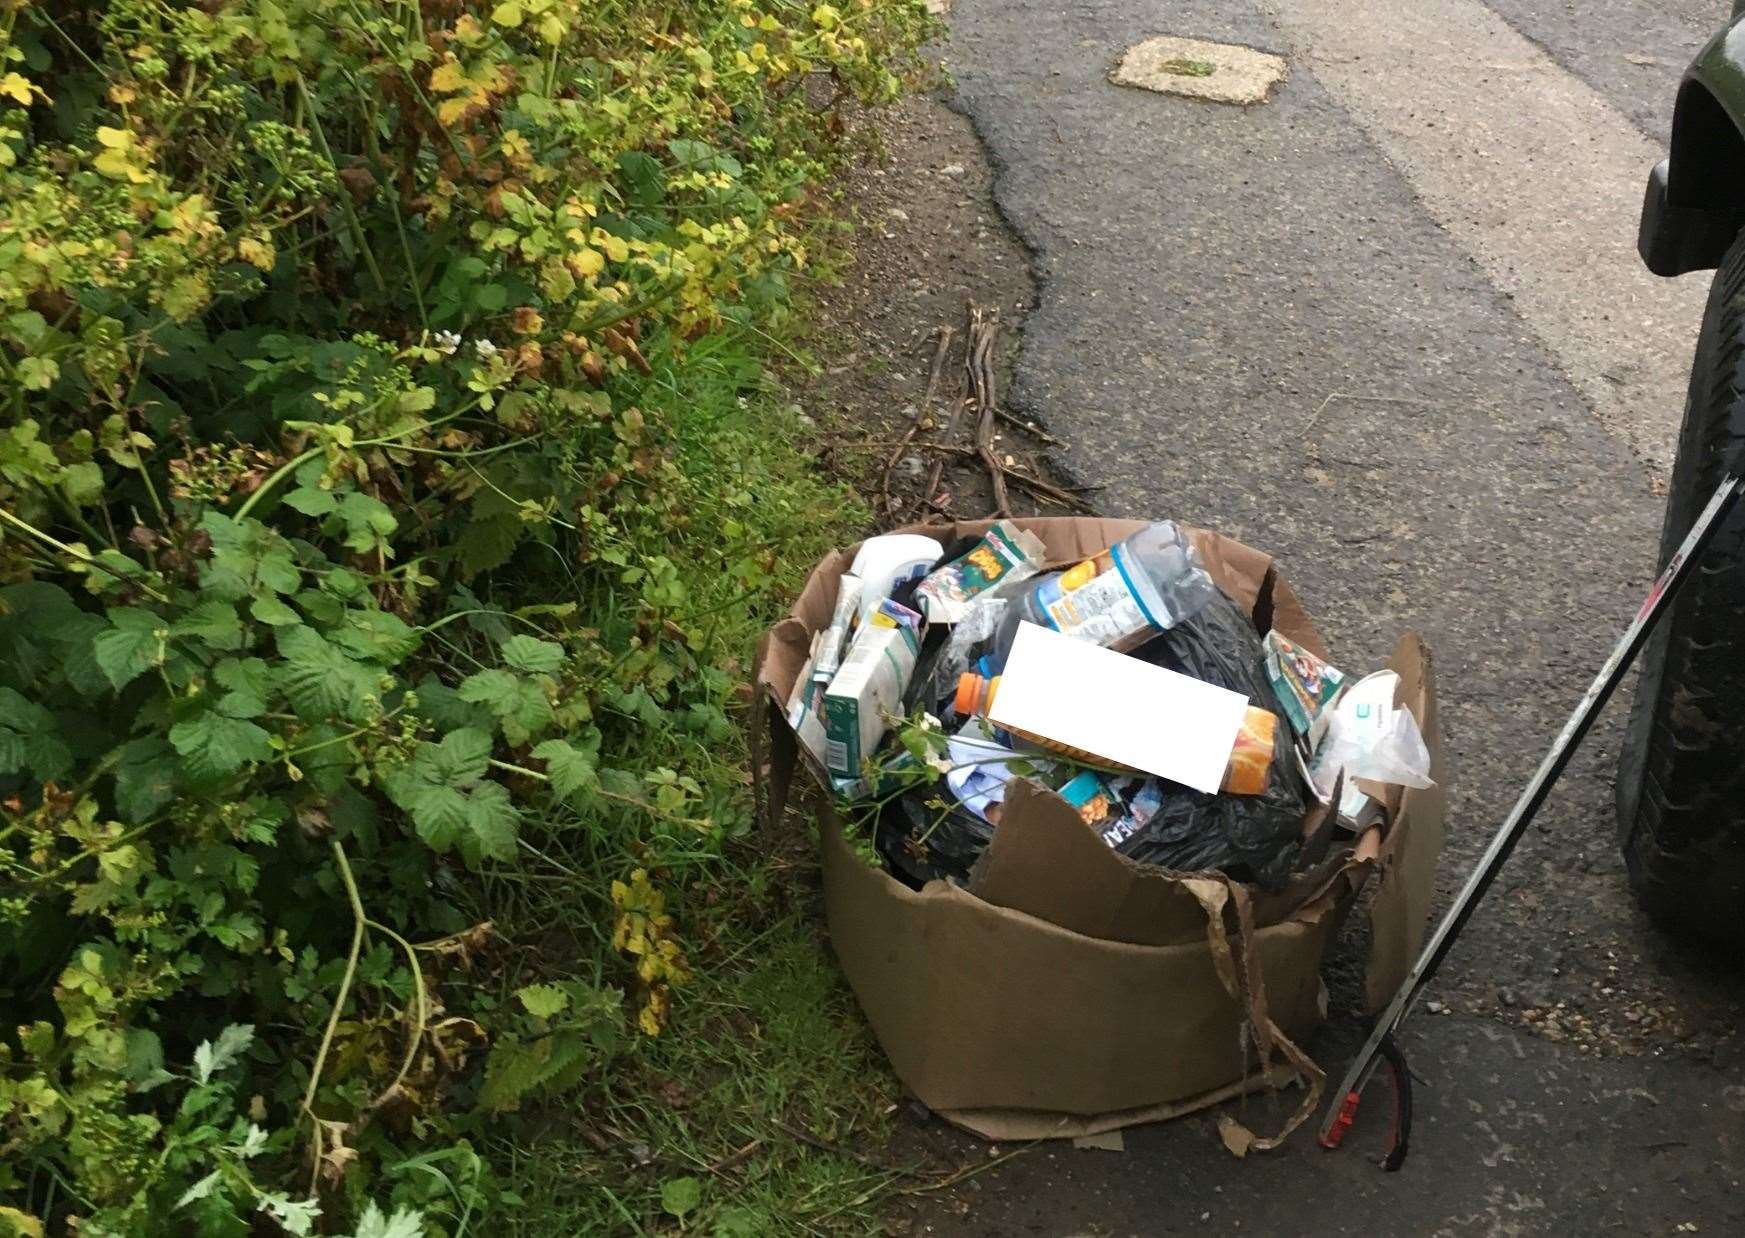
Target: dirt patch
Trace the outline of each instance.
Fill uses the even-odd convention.
[[[967,118],[950,108],[938,92],[912,96],[862,122],[877,136],[876,152],[842,178],[843,217],[854,226],[843,267],[814,292],[814,318],[823,325],[811,344],[824,369],[800,388],[807,407],[821,424],[820,463],[867,495],[881,524],[928,517],[974,518],[996,509],[991,472],[1004,472],[1013,514],[1071,511],[1065,492],[1050,499],[1044,490],[1065,485],[1047,469],[1047,431],[1029,432],[1000,410],[986,441],[994,461],[975,451],[977,377],[972,368],[970,309],[979,309],[992,344],[981,379],[991,385],[996,408],[1008,384],[1024,318],[1035,301],[1029,253],[1003,222],[992,200],[993,171]],[[943,355],[938,348],[942,329],[950,332]],[[926,400],[936,360],[939,376]]]

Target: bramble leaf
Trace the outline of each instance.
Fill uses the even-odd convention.
[[[280,686],[296,713],[312,722],[338,716],[359,720],[378,691],[379,669],[354,661],[307,626],[296,626],[276,629],[276,643],[283,660],[278,672]]]
[[[253,518],[236,520],[215,511],[208,511],[202,519],[200,528],[212,539],[212,557],[201,569],[202,586],[214,597],[232,602],[256,595],[263,589],[278,593],[293,593],[301,585],[302,575],[288,541]]]
[[[388,507],[377,498],[352,490],[339,499],[337,514],[344,525],[346,532],[343,544],[348,548],[359,553],[380,553],[392,558],[393,550],[388,540],[397,528],[397,521]]]
[[[175,798],[177,766],[170,744],[155,735],[132,740],[120,748],[115,774],[115,800],[118,813],[128,823],[137,823],[147,819]]]
[[[329,633],[332,642],[359,657],[393,666],[417,649],[421,642],[420,633],[391,612],[377,609],[354,608],[345,611],[341,626]]]
[[[266,712],[268,699],[272,686],[272,673],[266,662],[259,658],[250,657],[242,659],[228,659],[218,664],[213,671],[213,677],[218,684],[227,690],[217,703],[216,708],[225,715],[234,718],[255,718]]]
[[[525,678],[497,668],[490,668],[470,676],[459,685],[458,694],[463,701],[485,705],[497,719],[505,738],[513,745],[522,745],[535,734],[548,728],[555,718],[544,687],[538,680]]]
[[[250,606],[250,614],[256,621],[269,626],[280,627],[302,623],[302,618],[292,607],[275,595],[265,594],[254,599]]]
[[[489,764],[492,741],[487,733],[466,727],[449,733],[439,744],[421,743],[411,762],[386,780],[385,786],[392,800],[410,814],[419,836],[437,852],[459,851],[468,864],[476,866],[483,858],[506,859],[513,857],[519,816],[503,784],[483,780]]]
[[[332,491],[305,484],[290,491],[285,495],[283,502],[288,506],[299,512],[313,517],[329,514],[338,508],[339,502]]]
[[[483,516],[475,515],[461,532],[453,548],[462,575],[468,578],[500,566],[510,558],[521,539],[530,527],[515,514]]]
[[[112,608],[107,611],[110,627],[95,637],[93,647],[94,659],[117,692],[147,670],[160,664],[165,657],[168,628],[164,620],[153,612],[137,608]]]
[[[554,738],[543,742],[532,750],[532,756],[545,761],[547,774],[554,793],[561,799],[568,799],[581,790],[596,790],[599,785],[595,754],[578,749],[566,740]]]
[[[170,631],[172,635],[195,638],[218,650],[231,651],[240,648],[243,636],[241,622],[232,604],[214,599],[200,602],[172,625]]]
[[[211,782],[228,777],[249,763],[268,760],[272,753],[269,733],[254,723],[226,716],[215,710],[208,710],[173,726],[169,733],[170,742],[184,760],[184,767],[196,781]]]
[[[509,666],[522,671],[551,674],[557,672],[566,658],[562,645],[524,634],[516,634],[503,641],[500,648],[503,659]]]
[[[0,687],[0,775],[27,772],[40,783],[58,779],[72,767],[74,757],[60,736],[60,729],[52,713],[9,688]]]

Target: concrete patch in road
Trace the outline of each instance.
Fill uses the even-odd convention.
[[[1114,83],[1202,100],[1243,105],[1264,102],[1272,88],[1286,77],[1287,64],[1284,58],[1245,46],[1174,37],[1155,37],[1129,49],[1110,77]]]

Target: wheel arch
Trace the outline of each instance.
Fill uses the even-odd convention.
[[[1733,211],[1745,205],[1745,132],[1735,116],[1700,77],[1690,76],[1680,86],[1674,112],[1667,191],[1670,204],[1699,209]]]

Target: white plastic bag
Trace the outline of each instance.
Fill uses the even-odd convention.
[[[1414,716],[1406,709],[1393,705],[1400,677],[1394,671],[1375,672],[1345,689],[1328,715],[1328,726],[1310,766],[1316,793],[1325,802],[1342,770],[1348,780],[1359,778],[1416,788],[1430,787],[1430,756]]]

